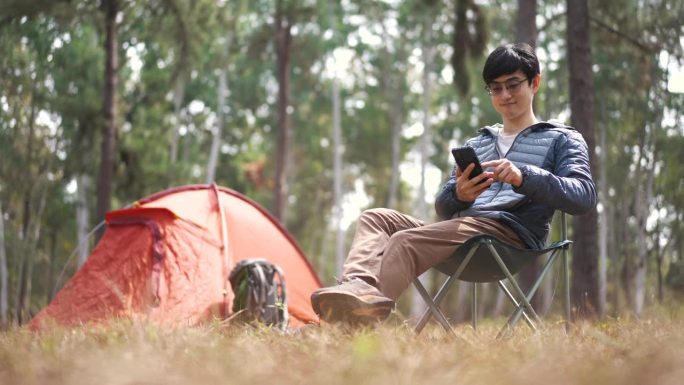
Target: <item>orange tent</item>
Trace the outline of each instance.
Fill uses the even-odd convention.
[[[140,318],[152,321],[160,325],[174,327],[197,324],[214,316],[224,316],[230,313],[233,295],[227,279],[232,267],[242,259],[264,258],[280,267],[284,273],[288,294],[287,300],[291,327],[318,321],[311,307],[309,298],[312,291],[321,286],[320,280],[294,240],[267,211],[251,200],[232,190],[214,185],[191,185],[167,190],[142,199],[129,208],[108,213],[106,217],[107,229],[86,262],[56,296],[52,302],[35,316],[29,326],[36,330],[53,323],[66,326],[118,317]]]

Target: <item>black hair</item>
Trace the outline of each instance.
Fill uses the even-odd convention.
[[[501,76],[513,73],[518,70],[522,71],[530,82],[540,71],[539,62],[533,47],[526,43],[518,43],[514,44],[508,44],[500,46],[490,53],[485,63],[482,74],[485,84],[489,84],[497,78]]]

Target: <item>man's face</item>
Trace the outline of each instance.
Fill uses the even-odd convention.
[[[497,112],[506,120],[513,120],[531,113],[533,96],[539,88],[540,74],[533,78],[531,84],[523,72],[519,70],[513,73],[500,76],[488,84],[487,89],[490,94],[493,105]]]

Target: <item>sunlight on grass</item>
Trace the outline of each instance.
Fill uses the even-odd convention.
[[[436,325],[431,325],[419,336],[415,336],[409,327],[400,323],[388,324],[373,329],[349,330],[328,325],[320,327],[312,326],[284,334],[267,328],[214,324],[168,332],[151,325],[120,321],[106,325],[36,334],[19,329],[0,334],[0,384],[265,384],[547,384],[678,384],[684,382],[684,318],[679,314],[663,311],[642,319],[611,319],[598,323],[578,323],[567,336],[560,322],[549,322],[542,332],[532,333],[525,327],[519,327],[514,336],[500,341],[495,338],[499,324],[489,320],[476,332],[466,325],[456,328],[460,338],[449,337]]]

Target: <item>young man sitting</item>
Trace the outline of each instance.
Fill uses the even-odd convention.
[[[323,321],[332,322],[366,323],[384,320],[391,312],[395,301],[417,276],[446,259],[469,238],[481,234],[490,234],[508,243],[525,248],[542,248],[548,235],[549,223],[556,209],[572,214],[582,214],[596,205],[596,191],[590,168],[587,146],[581,135],[572,128],[556,123],[538,121],[533,110],[533,100],[541,82],[539,63],[533,48],[526,44],[498,46],[488,57],[483,70],[483,78],[493,106],[500,115],[503,123],[481,128],[478,136],[468,140],[465,145],[473,147],[486,172],[470,179],[473,163],[463,170],[455,166],[450,178],[443,186],[436,199],[435,208],[441,221],[430,224],[391,209],[373,209],[365,211],[358,220],[355,236],[338,285],[317,290],[310,296],[313,308]]]

